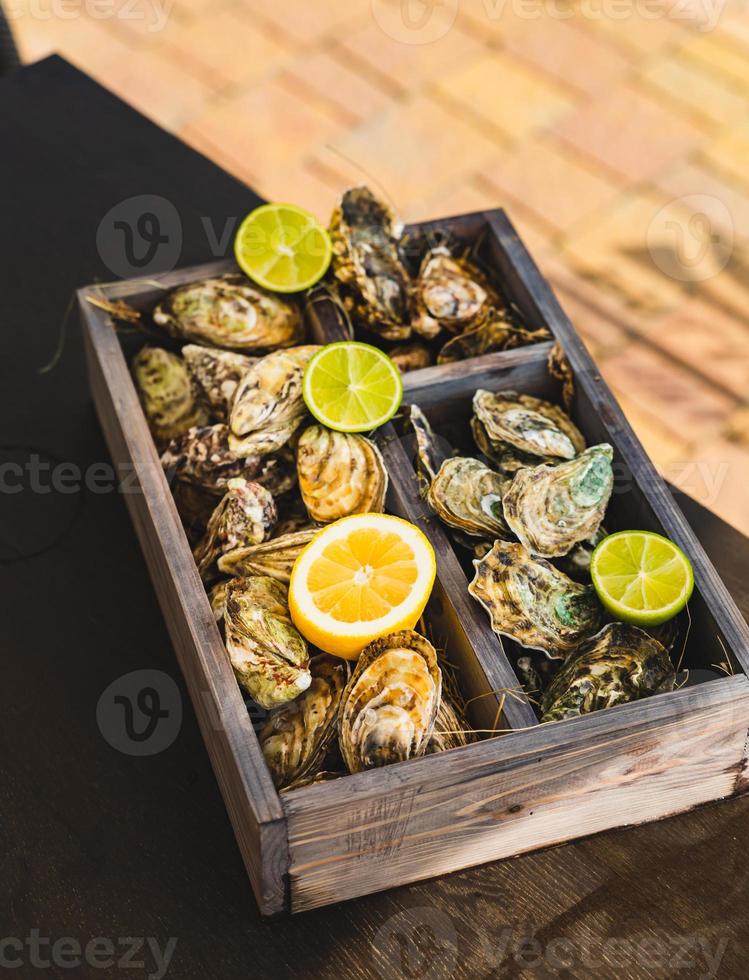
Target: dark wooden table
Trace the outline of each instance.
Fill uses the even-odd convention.
[[[214,253],[202,219],[210,218],[219,236],[227,218],[245,214],[258,200],[250,190],[131,110],[59,59],[50,59],[0,83],[2,262],[0,266],[0,425],[0,546],[2,649],[0,684],[0,971],[12,976],[141,977],[157,974],[153,950],[176,940],[167,976],[183,980],[229,980],[259,977],[384,978],[513,977],[746,977],[749,948],[749,802],[716,805],[653,825],[617,832],[271,924],[260,920],[120,493],[107,491],[106,468],[91,480],[91,466],[109,461],[87,390],[80,338],[69,324],[56,365],[40,374],[56,351],[70,293],[82,283],[113,278],[97,250],[97,228],[107,212],[124,199],[150,193],[172,201],[182,225],[181,265],[207,261]],[[139,669],[157,669],[176,680],[185,710],[179,734],[166,750],[146,758],[122,753],[106,742],[97,723],[97,705],[108,684]],[[687,498],[681,503],[742,608],[749,611],[749,541]],[[126,962],[129,936],[142,938],[145,947]],[[76,967],[76,949],[99,939]],[[64,938],[51,965],[51,944]],[[76,473],[89,480],[82,491]]]

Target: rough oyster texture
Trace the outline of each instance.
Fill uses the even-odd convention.
[[[439,246],[427,252],[422,261],[418,277],[412,288],[411,326],[414,332],[427,339],[432,339],[444,330],[454,334],[460,334],[472,328],[478,321],[497,301],[497,296],[479,269],[466,259],[453,258],[446,246]]]
[[[267,455],[277,451],[289,441],[300,425],[307,411],[302,395],[302,381],[305,367],[312,356],[321,348],[315,345],[308,345],[285,351],[277,351],[258,360],[245,374],[236,392],[229,423],[229,446],[238,455]]]
[[[259,544],[269,537],[277,520],[277,510],[272,494],[260,484],[246,481],[240,477],[228,481],[226,493],[210,517],[204,537],[193,552],[201,577],[207,581],[216,575],[216,560],[225,553],[241,547]]]
[[[472,432],[480,450],[506,472],[514,472],[520,468],[546,462],[556,462],[572,459],[586,448],[584,437],[562,409],[544,400],[510,391],[495,393],[480,389],[474,394],[473,405],[474,416],[471,421]]]
[[[524,647],[541,650],[553,657],[564,657],[599,629],[603,620],[603,610],[592,587],[575,582],[544,559],[533,558],[523,545],[497,540],[488,555],[479,560],[474,560],[475,574],[468,590],[488,612],[494,632],[511,637]]]
[[[469,738],[470,730],[466,728],[465,722],[459,719],[455,709],[449,700],[443,694],[438,705],[434,728],[426,749],[426,754],[432,754],[463,746],[469,744]]]
[[[606,443],[590,448],[572,460],[555,465],[544,465],[518,470],[504,495],[503,502],[504,518],[508,526],[522,544],[533,554],[543,557],[556,557],[566,555],[577,543],[588,540],[595,535],[603,519],[613,488],[613,448]]]
[[[333,249],[332,266],[334,277],[340,285],[344,306],[361,325],[391,341],[408,339],[412,333],[408,318],[409,276],[398,255],[397,233],[392,212],[364,186],[346,190],[332,216],[329,230]]]
[[[518,326],[502,311],[492,310],[478,324],[447,341],[440,350],[437,357],[437,364],[444,364],[479,356],[496,351],[502,351],[550,340],[550,333],[545,327],[532,330]]]
[[[361,652],[352,676],[344,692],[339,717],[339,743],[347,768],[353,773],[423,755],[431,737],[441,696],[441,673],[434,648],[428,640],[412,630],[403,630],[374,641]]]
[[[443,463],[452,454],[452,449],[447,442],[436,434],[423,411],[418,405],[412,404],[404,407],[407,426],[412,429],[415,437],[416,456],[417,468],[422,479],[427,486],[432,482]]]
[[[541,702],[541,722],[558,721],[673,689],[675,676],[674,669],[666,650],[659,642],[637,627],[620,623],[613,623],[606,626],[577,650],[560,669],[545,692]]]
[[[270,709],[293,699],[309,688],[311,681],[307,643],[294,627],[288,612],[286,587],[278,580],[265,576],[233,579],[227,586],[225,615],[226,647],[239,684],[259,706]]]
[[[470,535],[486,538],[494,538],[508,535],[508,528],[503,515],[502,503],[504,494],[509,484],[507,477],[493,471],[477,459],[464,457],[452,457],[444,462],[430,485],[427,498],[431,507],[445,523]]]
[[[432,355],[428,348],[423,344],[416,342],[397,345],[388,351],[389,356],[402,374],[428,367],[433,363]]]
[[[332,431],[318,424],[310,425],[302,434],[297,445],[297,469],[299,488],[310,518],[318,523],[328,523],[349,515],[383,510],[388,481],[385,465],[378,447],[370,440],[362,435]]]
[[[274,537],[260,544],[243,547],[227,552],[218,559],[218,570],[224,574],[240,576],[249,575],[260,575],[272,577],[282,583],[288,584],[293,566],[298,556],[319,530],[316,526]]]
[[[230,351],[214,349],[197,345],[185,345],[182,350],[182,355],[206,402],[210,408],[213,418],[221,422],[227,421],[237,388],[243,376],[257,359]]]
[[[177,355],[159,347],[144,346],[135,357],[131,366],[133,378],[146,419],[155,442],[161,448],[194,426],[205,425],[209,421],[207,408],[200,399],[198,389],[183,360]]]
[[[337,733],[337,717],[342,695],[349,677],[348,661],[322,654],[310,659],[311,684],[297,699],[272,710],[259,736],[262,750],[276,787],[280,789],[290,787],[298,781],[315,775]]]
[[[231,274],[177,287],[153,311],[153,322],[173,336],[200,344],[242,352],[266,351],[295,346],[304,340],[304,327],[301,313],[296,306],[252,283],[245,276]]]

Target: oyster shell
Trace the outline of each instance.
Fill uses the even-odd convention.
[[[479,323],[463,333],[448,340],[439,351],[436,362],[440,365],[483,355],[491,352],[508,350],[548,340],[551,335],[545,327],[532,330],[516,325],[502,310],[492,311]]]
[[[346,190],[332,216],[329,230],[333,250],[332,263],[333,275],[340,285],[344,306],[360,324],[387,340],[395,341],[408,339],[412,333],[408,318],[409,277],[398,253],[397,239],[398,235],[392,212],[364,186]]]
[[[201,577],[206,581],[215,576],[217,559],[223,554],[243,546],[259,544],[268,538],[277,520],[277,511],[272,494],[260,484],[246,481],[240,477],[228,481],[227,491],[211,516],[204,536],[193,552]]]
[[[445,523],[474,536],[495,538],[508,535],[508,528],[503,516],[502,501],[509,482],[506,477],[490,469],[477,459],[464,457],[452,457],[443,463],[429,488],[427,498],[431,507]]]
[[[227,591],[231,579],[223,579],[215,584],[211,589],[208,596],[212,611],[216,620],[219,625],[223,624],[226,609]]]
[[[423,755],[432,735],[441,694],[441,674],[435,649],[430,642],[413,630],[404,630],[373,641],[361,653],[352,676],[344,692],[339,715],[339,743],[347,768],[353,773]]]
[[[390,358],[402,374],[428,367],[433,363],[432,355],[428,348],[423,344],[416,342],[397,345],[387,352]]]
[[[224,574],[238,576],[251,575],[259,575],[272,577],[280,582],[288,584],[294,563],[304,547],[313,539],[319,528],[315,526],[306,529],[277,536],[257,545],[246,546],[227,552],[218,559],[218,570]]]
[[[239,477],[262,484],[276,496],[290,490],[296,484],[296,471],[293,453],[284,448],[276,454],[265,456],[254,454],[237,455],[230,448],[228,426],[220,423],[216,425],[193,428],[184,435],[172,441],[161,456],[161,463],[169,478],[192,484],[216,496],[223,496],[230,480]]]
[[[238,385],[245,373],[257,359],[230,351],[220,350],[194,345],[185,345],[182,349],[182,354],[191,374],[200,388],[204,399],[209,406],[215,420],[222,422],[227,421]]]
[[[469,740],[466,734],[466,724],[460,720],[452,704],[443,694],[438,705],[434,728],[426,749],[426,754],[433,754],[469,744]]]
[[[311,681],[307,643],[293,625],[288,610],[286,587],[278,580],[265,576],[233,579],[227,586],[225,619],[226,647],[239,684],[262,707],[270,709],[295,698],[309,688]]]
[[[336,723],[342,695],[349,676],[348,661],[322,654],[310,659],[311,684],[296,700],[273,709],[259,735],[262,750],[276,787],[280,789],[313,775],[324,759],[330,745],[337,733]]]
[[[182,359],[175,354],[158,347],[144,346],[135,357],[131,366],[134,381],[145,416],[155,442],[161,448],[196,425],[205,425],[208,421],[208,411],[200,399],[198,389]]]
[[[532,554],[548,558],[566,555],[577,543],[591,539],[596,534],[603,519],[613,488],[614,475],[612,470],[613,448],[606,443],[590,448],[572,460],[555,465],[544,465],[519,470],[504,494],[503,503],[504,519],[511,530]]]
[[[427,252],[422,261],[418,277],[412,289],[411,325],[414,332],[427,339],[432,339],[445,330],[453,334],[461,334],[475,326],[478,321],[497,301],[497,296],[479,269],[466,259],[454,258],[446,246],[438,246]]]
[[[308,345],[285,351],[277,351],[258,360],[245,374],[236,392],[230,415],[229,447],[238,455],[265,455],[277,451],[289,441],[301,424],[307,411],[302,394],[302,381],[305,367],[312,356],[321,348],[315,345]]]
[[[426,416],[418,405],[412,404],[405,407],[406,418],[415,435],[416,446],[417,466],[420,474],[426,484],[430,484],[445,461],[450,455],[450,448],[445,441],[435,433]]]
[[[596,547],[608,533],[602,524],[590,539],[577,543],[561,560],[556,563],[565,573],[577,581],[590,582],[590,567],[593,553]]]
[[[551,682],[541,701],[541,723],[570,718],[672,689],[675,677],[674,669],[666,650],[659,642],[637,627],[621,623],[611,623],[582,645],[564,664]]]
[[[513,472],[525,466],[535,466],[542,462],[556,462],[572,459],[585,449],[585,440],[575,425],[559,407],[541,399],[511,391],[493,393],[479,388],[474,395],[471,428],[479,449],[506,472]]]
[[[304,340],[304,327],[301,313],[297,307],[275,295],[264,290],[241,275],[231,274],[184,285],[173,290],[153,311],[153,322],[173,336],[208,346],[243,352],[253,352],[292,347]]]
[[[349,515],[383,510],[388,480],[384,462],[378,448],[373,442],[362,435],[332,431],[317,424],[308,427],[300,437],[297,448],[297,469],[299,488],[310,518],[318,523],[327,523]]]
[[[599,629],[603,620],[603,612],[593,587],[576,583],[544,559],[534,559],[523,545],[499,540],[484,558],[474,561],[475,575],[468,590],[488,612],[494,632],[509,636],[524,647],[541,650],[553,657],[564,657]]]

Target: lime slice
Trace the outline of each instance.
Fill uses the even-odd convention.
[[[396,413],[402,398],[402,381],[398,369],[384,352],[368,344],[344,341],[327,345],[309,361],[303,378],[303,396],[309,410],[316,419],[329,428],[343,432],[362,432],[374,429],[388,421]]]
[[[658,625],[676,616],[684,607],[690,598],[694,584],[693,570],[689,560],[675,544],[661,535],[644,531],[624,531],[607,536],[595,549],[591,562],[591,576],[600,601],[610,613],[622,621],[641,626]]]
[[[237,263],[247,276],[267,290],[285,293],[301,291],[315,284],[327,271],[332,255],[330,237],[314,216],[302,208],[288,204],[266,204],[255,209],[242,222],[235,238],[234,246]]]

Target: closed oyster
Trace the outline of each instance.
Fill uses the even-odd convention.
[[[246,481],[240,477],[228,481],[227,491],[210,518],[205,535],[193,552],[201,576],[206,582],[216,574],[216,561],[221,555],[240,547],[259,544],[268,538],[277,520],[277,511],[272,494],[260,484]]]
[[[431,353],[425,345],[417,342],[397,345],[389,350],[387,354],[402,374],[428,367],[433,363],[433,358]]]
[[[226,647],[239,684],[259,706],[270,709],[293,699],[309,688],[311,681],[307,643],[293,625],[288,610],[286,587],[278,580],[265,576],[233,579],[227,587],[225,619]]]
[[[495,393],[480,389],[474,394],[471,425],[474,438],[480,450],[505,471],[509,473],[526,466],[535,466],[542,462],[556,462],[572,459],[585,449],[585,439],[562,409],[544,400],[510,391]]]
[[[465,723],[460,720],[452,704],[443,694],[438,707],[433,731],[426,748],[426,754],[432,754],[467,745],[469,740]]]
[[[235,454],[263,456],[278,450],[288,442],[302,422],[307,410],[302,396],[302,379],[307,362],[321,348],[313,344],[284,351],[277,351],[258,360],[245,374],[236,392],[230,416],[229,446]]]
[[[293,453],[285,449],[268,456],[249,454],[237,455],[229,446],[229,428],[224,423],[190,429],[186,434],[171,442],[161,457],[161,463],[169,478],[192,484],[216,496],[223,496],[230,480],[239,477],[259,483],[276,495],[284,493],[296,484],[296,473]]]
[[[208,411],[199,398],[198,389],[182,359],[175,354],[158,347],[144,346],[132,361],[132,373],[142,407],[155,443],[161,448],[196,425],[205,425],[208,421]]]
[[[182,349],[182,354],[188,367],[215,419],[221,422],[227,421],[238,385],[245,373],[257,359],[233,352],[194,345],[185,345]]]
[[[494,538],[508,535],[508,528],[503,516],[502,501],[509,482],[506,477],[490,469],[477,459],[462,457],[452,457],[444,462],[430,485],[427,498],[430,505],[440,518],[447,524],[474,536]]]
[[[563,665],[550,684],[541,701],[541,719],[542,723],[566,719],[673,689],[675,674],[673,666],[665,649],[659,642],[637,627],[621,623],[605,625],[602,630],[582,645]]]
[[[349,515],[383,510],[388,480],[384,462],[378,448],[372,441],[361,435],[332,431],[315,423],[305,430],[299,440],[297,448],[297,468],[299,488],[310,518],[318,523],[327,523]]]
[[[246,546],[227,552],[218,559],[218,570],[228,575],[261,575],[271,577],[283,583],[288,584],[294,563],[305,546],[313,539],[319,528],[314,526],[306,529],[277,536],[257,545]]]
[[[506,490],[503,500],[504,519],[511,530],[532,554],[548,558],[566,555],[577,543],[588,540],[596,534],[604,516],[613,488],[613,448],[606,443],[590,448],[574,459],[555,465],[544,465],[519,470]]]
[[[475,326],[479,319],[497,302],[497,296],[479,269],[466,259],[453,258],[446,246],[439,246],[428,251],[422,261],[418,277],[412,291],[411,325],[414,332],[427,339],[432,339],[444,330],[454,334],[461,334]]]
[[[522,545],[498,540],[485,558],[474,560],[475,576],[468,589],[489,614],[493,631],[511,637],[524,647],[541,650],[553,657],[564,657],[601,627],[603,612],[593,587],[576,583],[544,559],[534,559]]]
[[[356,187],[346,191],[332,216],[329,228],[333,252],[332,265],[334,277],[340,285],[344,306],[360,324],[387,340],[395,341],[409,339],[411,332],[408,317],[409,276],[398,255],[397,232],[393,216],[389,208],[377,199],[367,187]]]
[[[349,676],[348,661],[322,654],[310,659],[311,684],[297,699],[273,709],[259,735],[260,744],[267,764],[277,788],[281,789],[313,775],[322,762],[337,732],[336,724],[341,698]]]
[[[304,329],[302,317],[298,308],[285,300],[260,288],[241,275],[231,274],[184,285],[173,290],[154,310],[153,319],[156,325],[166,330],[172,336],[208,346],[243,352],[267,351],[295,346],[304,340]]]
[[[347,768],[353,773],[423,755],[431,737],[441,696],[441,674],[435,649],[430,642],[413,630],[403,630],[374,641],[361,652],[353,674],[344,692],[339,717],[339,743]]]
[[[499,310],[493,310],[488,313],[484,319],[470,329],[448,340],[439,351],[437,358],[437,364],[444,364],[479,356],[496,351],[503,351],[542,342],[550,339],[550,332],[544,327],[533,330],[516,325],[507,314]]]

